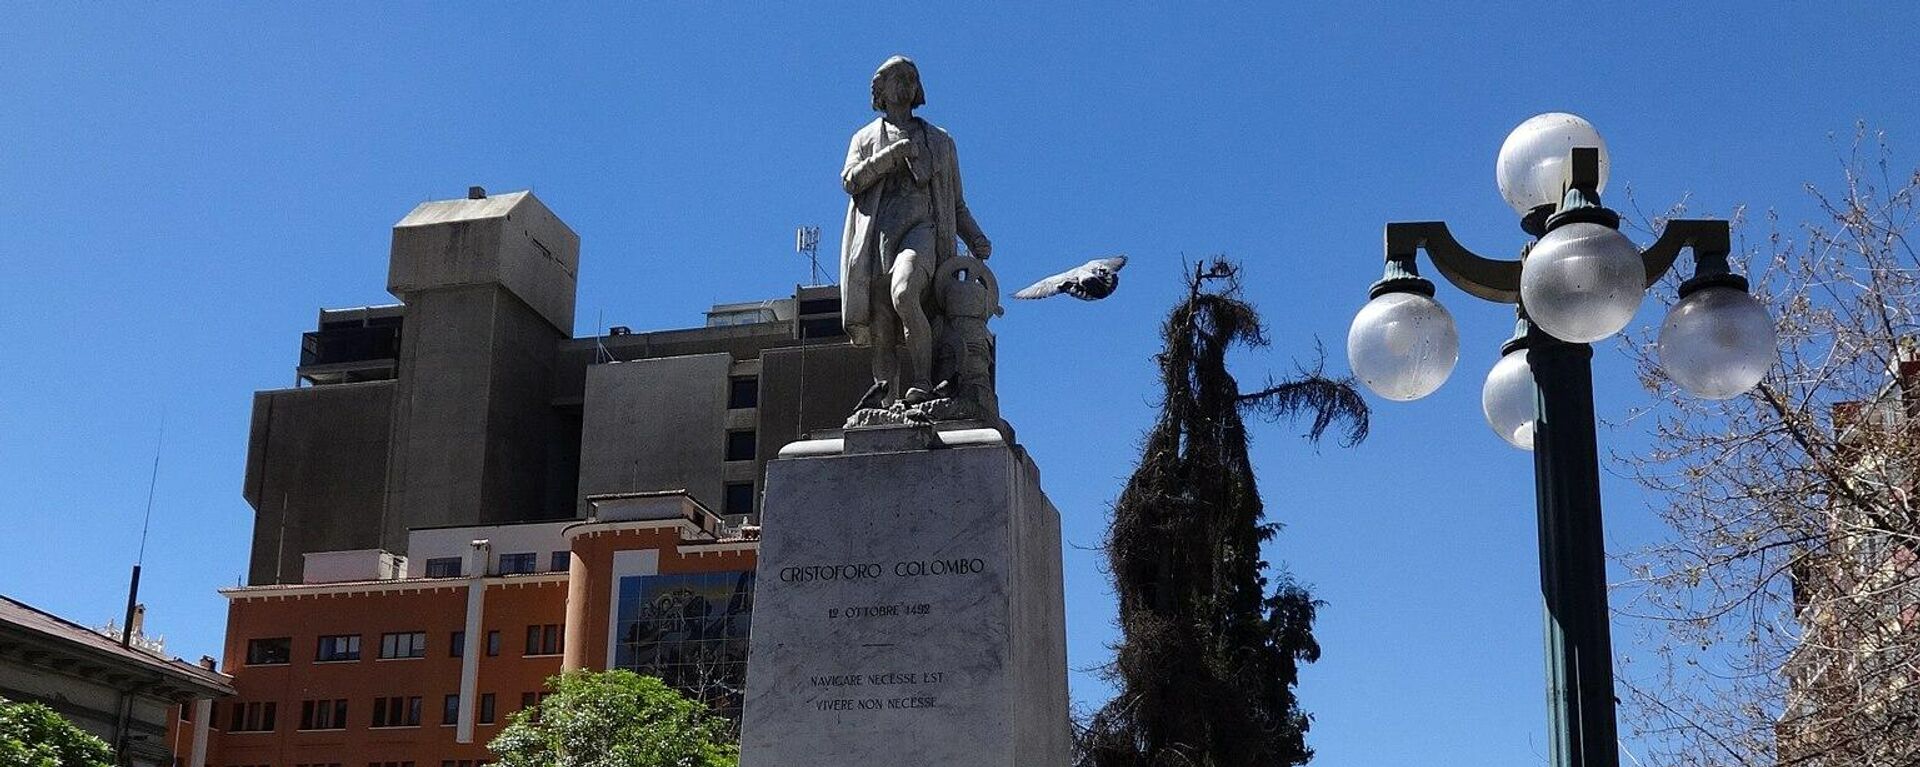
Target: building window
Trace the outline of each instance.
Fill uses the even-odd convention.
[[[725,461],[736,461],[755,460],[757,440],[755,431],[729,431],[726,436]]]
[[[464,631],[455,631],[450,634],[448,645],[449,647],[449,657],[457,658],[462,657],[464,650],[464,640],[465,636]]]
[[[497,630],[492,630],[488,632],[486,639],[486,655],[490,657],[499,656],[501,642],[500,639],[500,632]]]
[[[741,409],[756,408],[758,401],[758,385],[759,381],[757,377],[740,377],[730,379],[729,383],[728,404],[728,409]]]
[[[570,569],[570,551],[556,551],[551,553],[550,566],[550,570],[556,572],[568,572]]]
[[[502,554],[499,559],[498,573],[502,575],[529,573],[536,572],[537,562],[535,553],[530,552],[518,553]]]
[[[247,651],[246,662],[248,666],[286,664],[290,662],[290,651],[291,641],[289,637],[257,639],[249,640]]]
[[[837,313],[841,311],[840,300],[836,297],[804,299],[798,302],[797,314],[808,315]]]
[[[357,635],[332,635],[319,637],[315,657],[317,662],[356,661],[361,658],[361,637]]]
[[[274,730],[277,710],[277,702],[249,702],[234,704],[230,707],[232,711],[230,732],[262,732]]]
[[[824,318],[817,318],[803,319],[800,324],[800,334],[802,338],[825,338],[836,337],[845,335],[842,319],[834,316]]]
[[[302,702],[300,730],[323,730],[344,729],[347,725],[347,711],[348,701],[343,698],[333,700],[308,700]]]
[[[738,691],[743,688],[753,598],[754,572],[682,574],[623,576],[616,581],[615,643],[611,666],[661,678],[669,685],[696,696],[718,713],[738,721],[741,705]]]
[[[724,485],[723,509],[722,513],[728,515],[747,515],[753,513],[755,484],[751,482],[737,482]]]
[[[457,694],[449,694],[444,697],[442,725],[453,725],[457,724],[459,713],[460,696]]]
[[[529,719],[534,722],[540,722],[540,706],[551,693],[543,690],[542,692],[528,692],[522,694],[521,703],[521,709],[532,709]]]
[[[562,653],[564,633],[560,624],[545,624],[527,626],[525,655],[553,655]]]
[[[383,634],[380,655],[381,659],[422,658],[425,654],[425,632],[401,632]]]
[[[745,308],[711,311],[707,313],[707,327],[717,327],[756,324],[766,322],[772,322],[777,320],[774,310],[764,305]]]
[[[458,557],[445,557],[443,558],[429,558],[426,563],[426,577],[434,578],[457,577],[462,574],[462,559]]]
[[[487,724],[495,723],[495,693],[483,693],[480,697],[478,714],[476,718],[478,723]]]
[[[422,698],[418,696],[408,697],[393,696],[374,699],[372,727],[390,727],[417,726],[421,723]]]

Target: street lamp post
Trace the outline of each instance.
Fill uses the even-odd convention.
[[[1484,258],[1459,245],[1442,222],[1389,223],[1385,233],[1386,270],[1350,329],[1348,345],[1351,368],[1376,394],[1400,401],[1422,398],[1443,384],[1457,360],[1458,337],[1450,315],[1434,298],[1434,283],[1419,276],[1415,258],[1422,249],[1445,279],[1474,297],[1517,306],[1518,328],[1483,387],[1483,409],[1489,425],[1511,445],[1533,451],[1546,638],[1551,764],[1557,767],[1618,767],[1615,705],[1589,344],[1611,337],[1629,324],[1647,289],[1669,270],[1683,249],[1693,251],[1696,274],[1680,286],[1681,299],[1663,324],[1657,353],[1672,379],[1696,395],[1722,400],[1745,392],[1758,382],[1773,362],[1775,341],[1771,320],[1728,266],[1729,226],[1725,220],[1671,220],[1656,241],[1643,251],[1618,232],[1619,216],[1599,203],[1608,170],[1605,145],[1589,123],[1571,114],[1551,113],[1527,120],[1508,137],[1497,162],[1501,190],[1533,240],[1517,262]]]

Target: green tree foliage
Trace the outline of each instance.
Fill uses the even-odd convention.
[[[0,697],[0,764],[9,767],[106,767],[112,763],[112,750],[105,741],[79,728],[44,704],[27,702],[14,702]]]
[[[499,758],[498,767],[737,767],[738,747],[725,736],[729,726],[700,703],[688,699],[658,679],[623,670],[600,672],[572,671],[547,680],[552,693],[541,705],[518,711],[489,747]]]
[[[1142,458],[1116,504],[1105,544],[1120,604],[1121,641],[1107,673],[1117,684],[1118,696],[1094,714],[1077,738],[1076,763],[1085,767],[1243,767],[1304,764],[1313,754],[1303,740],[1310,721],[1294,699],[1298,663],[1315,661],[1321,651],[1310,631],[1319,602],[1283,572],[1271,583],[1260,549],[1280,528],[1266,520],[1248,453],[1249,436],[1242,418],[1249,413],[1279,418],[1310,416],[1307,438],[1316,441],[1336,422],[1344,427],[1344,445],[1365,439],[1369,409],[1349,381],[1326,378],[1317,369],[1245,394],[1227,369],[1226,355],[1233,346],[1262,347],[1268,342],[1254,307],[1239,298],[1236,266],[1216,260],[1208,273],[1195,272],[1187,299],[1173,309],[1163,328],[1165,348],[1158,358],[1165,394],[1159,419],[1146,436]]]

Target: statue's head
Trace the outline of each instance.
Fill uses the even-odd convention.
[[[884,110],[889,88],[902,88],[910,100],[909,106],[916,108],[925,104],[925,98],[917,67],[913,61],[905,56],[895,55],[886,60],[874,74],[871,82],[872,108],[877,111]]]

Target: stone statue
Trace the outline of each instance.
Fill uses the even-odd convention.
[[[989,319],[1002,313],[997,280],[983,262],[970,256],[956,256],[943,263],[935,275],[934,289],[944,322],[935,361],[936,376],[940,381],[935,390],[936,398],[917,406],[929,420],[981,420],[997,422],[999,417],[995,380],[995,338],[986,326]]]
[[[976,267],[956,271],[991,283],[992,277],[979,260],[990,257],[991,245],[970,213],[964,197],[953,139],[946,132],[914,115],[912,110],[926,102],[916,64],[904,56],[894,56],[882,64],[871,79],[872,107],[883,114],[854,134],[842,173],[843,186],[851,198],[841,246],[841,286],[843,323],[853,345],[871,347],[873,384],[848,425],[935,419],[922,406],[947,396],[960,383],[935,377],[935,351],[949,340],[941,337],[955,325],[940,307],[932,286],[942,267],[957,256],[957,241],[964,241]],[[968,317],[968,333],[977,338],[985,333],[984,317]],[[991,355],[990,334],[984,348]]]

